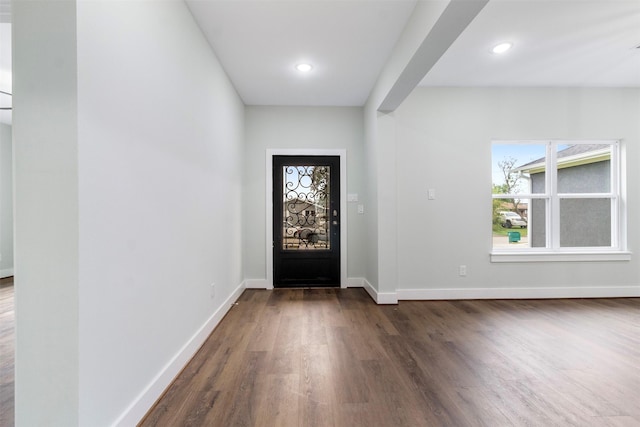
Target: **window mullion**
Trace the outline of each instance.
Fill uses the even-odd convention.
[[[557,193],[558,197],[562,199],[592,199],[599,198],[597,199],[604,198],[613,199],[617,196],[613,193]]]
[[[558,195],[557,170],[557,148],[554,142],[547,143],[547,158],[546,163],[548,191],[549,197],[548,209],[547,234],[548,247],[552,249],[558,249],[560,246],[560,228],[559,224],[560,212],[560,205]]]
[[[610,181],[611,185],[610,190],[615,196],[612,200],[611,207],[611,245],[615,248],[620,248],[620,205],[621,201],[619,196],[620,194],[620,185],[619,154],[619,142],[617,141],[611,145],[610,152]]]

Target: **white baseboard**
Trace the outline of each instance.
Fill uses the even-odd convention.
[[[347,279],[347,287],[363,287],[377,304],[397,304],[399,300],[450,300],[473,299],[542,299],[565,298],[605,298],[628,297],[640,297],[640,286],[588,287],[546,287],[524,288],[451,288],[429,289],[399,289],[395,292],[388,292],[384,293],[378,292],[364,277],[353,277]]]
[[[365,285],[366,279],[362,277],[354,277],[352,278],[347,278],[347,286],[348,288],[353,287],[365,287]]]
[[[244,284],[245,282],[245,288],[248,289],[269,289],[268,283],[266,279],[245,279]]]
[[[628,297],[640,297],[640,286],[588,287],[546,287],[524,288],[450,288],[428,289],[399,289],[395,292],[388,292],[384,293],[378,292],[364,277],[352,277],[347,279],[347,287],[363,287],[377,304],[397,304],[399,300],[449,300],[472,299],[541,299],[564,298],[605,298]],[[244,286],[248,289],[267,289],[267,283],[265,279],[247,279]]]
[[[377,301],[377,290],[365,279],[363,279],[363,286],[365,290],[376,303]]]
[[[363,287],[371,297],[377,304],[397,304],[398,300],[397,293],[393,292],[387,293],[383,293],[379,292],[363,277]]]
[[[125,427],[137,425],[167,388],[199,349],[213,330],[231,308],[233,304],[240,296],[246,287],[244,282],[239,285],[227,299],[209,318],[156,376],[145,389],[124,412],[115,422],[112,426],[121,426]]]
[[[398,296],[396,292],[382,293],[378,292],[377,294],[377,298],[376,303],[381,305],[384,304],[398,304]]]
[[[565,298],[605,298],[628,297],[640,297],[640,285],[636,286],[596,287],[546,287],[524,288],[453,288],[431,289],[397,289],[397,299],[402,300],[449,300],[472,299],[542,299]]]
[[[4,269],[0,270],[0,278],[4,278],[13,276],[14,274],[14,269],[12,268],[8,268],[10,269]]]

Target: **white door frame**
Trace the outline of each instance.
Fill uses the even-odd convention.
[[[339,219],[340,223],[340,288],[347,288],[347,172],[347,151],[344,149],[266,149],[266,184],[265,193],[266,227],[266,267],[267,289],[273,289],[273,203],[272,199],[273,185],[273,157],[282,155],[295,156],[339,156],[340,160],[340,215]]]

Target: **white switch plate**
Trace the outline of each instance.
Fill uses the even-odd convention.
[[[466,276],[467,274],[467,266],[465,265],[460,265],[459,268],[459,276]]]
[[[428,194],[428,200],[434,200],[435,198],[435,189],[428,189],[427,196]]]
[[[358,214],[364,214],[364,205],[360,204],[359,206],[358,204]]]

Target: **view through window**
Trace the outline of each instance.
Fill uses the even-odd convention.
[[[492,215],[493,249],[500,251],[550,251],[617,249],[619,242],[619,192],[618,141],[492,141]]]

